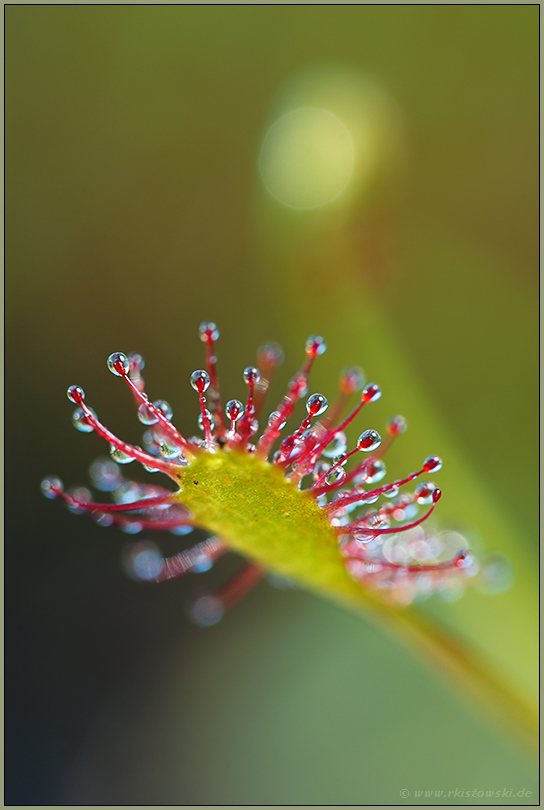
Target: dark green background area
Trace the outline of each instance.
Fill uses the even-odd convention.
[[[537,5],[361,6],[10,6],[6,10],[6,316],[7,467],[6,536],[8,652],[7,683],[7,804],[265,804],[270,803],[397,804],[401,789],[522,789],[537,791],[535,773],[527,759],[420,663],[364,622],[308,595],[262,585],[219,626],[205,632],[186,623],[183,603],[192,589],[222,583],[235,564],[224,559],[211,574],[154,588],[132,582],[123,575],[119,556],[131,538],[70,514],[38,494],[40,477],[54,471],[68,484],[84,482],[89,463],[105,450],[98,438],[73,432],[65,388],[79,382],[103,420],[129,440],[141,441],[128,393],[105,369],[111,351],[142,351],[150,396],[171,401],[177,425],[191,436],[196,430],[197,403],[187,378],[203,361],[196,327],[209,317],[221,325],[220,362],[227,396],[243,397],[241,371],[264,339],[284,340],[288,355],[281,379],[295,370],[302,348],[288,344],[293,331],[289,281],[274,271],[261,236],[263,198],[256,158],[278,93],[301,72],[324,65],[370,75],[392,95],[402,111],[407,163],[394,213],[386,219],[384,261],[366,269],[366,282],[410,364],[415,378],[486,488],[521,530],[524,554],[536,561],[537,498],[538,10]],[[331,357],[372,367],[372,346],[343,346],[328,332]],[[170,535],[160,542],[165,553],[176,553],[183,541]]]

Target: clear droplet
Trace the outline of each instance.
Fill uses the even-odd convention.
[[[164,564],[163,558],[158,548],[154,543],[148,542],[136,543],[128,552],[125,552],[125,570],[131,578],[141,581],[148,581],[156,579],[162,571]]]
[[[425,459],[423,466],[423,471],[433,473],[440,471],[442,467],[442,460],[437,456],[430,456]]]
[[[254,367],[246,367],[244,370],[243,375],[245,383],[249,385],[253,385],[257,384],[260,380],[260,374],[258,369]]]
[[[125,453],[111,444],[110,447],[110,454],[112,459],[118,464],[126,464],[130,463],[134,461],[133,457]]]
[[[89,433],[93,431],[94,429],[93,425],[88,421],[88,418],[82,408],[78,408],[74,410],[72,417],[72,423],[75,428],[81,432]],[[96,418],[96,414],[92,408],[88,408],[92,415]]]
[[[63,484],[60,478],[53,476],[48,476],[41,481],[41,489],[46,498],[53,499],[57,498],[59,493],[63,491]]]
[[[325,412],[328,407],[328,403],[326,398],[322,395],[318,393],[313,393],[308,399],[306,403],[306,408],[309,416],[313,417],[318,416]]]
[[[205,370],[195,370],[191,375],[190,379],[192,387],[199,393],[204,393],[210,385],[210,381],[209,376]]]
[[[174,443],[166,439],[162,439],[159,444],[160,454],[165,458],[169,460],[175,460],[181,456],[181,451],[179,447]]]
[[[194,560],[191,566],[191,572],[196,573],[203,573],[209,570],[213,567],[213,559],[209,556],[202,552],[197,555]]]
[[[284,353],[280,345],[274,342],[270,342],[262,345],[258,350],[257,355],[259,363],[264,370],[268,370],[274,368],[282,363],[284,358]]]
[[[478,589],[489,594],[497,594],[505,592],[512,586],[514,579],[514,574],[511,566],[506,557],[499,553],[495,553],[488,556],[482,560],[480,568],[480,575],[477,584]]]
[[[136,521],[127,521],[119,524],[120,529],[127,534],[136,534],[142,532],[143,526],[140,522]]]
[[[278,431],[284,428],[286,424],[286,420],[277,421],[280,419],[280,411],[274,411],[269,415],[268,420],[268,426],[273,427]]]
[[[372,461],[366,468],[365,483],[374,483],[378,482],[384,478],[386,474],[386,468],[383,462],[379,459]]]
[[[340,380],[340,388],[343,393],[347,394],[351,394],[362,389],[365,382],[365,375],[363,369],[357,366],[353,366],[348,368],[347,368],[341,373]]]
[[[91,478],[96,488],[102,491],[112,491],[116,489],[121,481],[121,477],[117,465],[111,460],[99,458],[90,466],[89,473]]]
[[[370,452],[376,449],[380,446],[382,440],[377,430],[369,429],[360,434],[357,443],[357,449],[363,451]]]
[[[223,618],[225,611],[224,606],[219,598],[211,594],[205,594],[196,599],[190,607],[190,617],[195,624],[203,627],[207,627],[215,625]]]
[[[334,485],[338,485],[342,483],[346,476],[346,472],[343,467],[339,467],[331,470],[326,476],[325,479],[325,483],[329,486]]]
[[[190,534],[194,529],[194,527],[190,525],[185,524],[181,525],[172,527],[169,531],[173,534],[178,536],[182,536]]]
[[[115,352],[110,355],[107,360],[107,365],[110,372],[117,376],[123,376],[129,372],[130,366],[129,360],[125,354],[121,352]]]
[[[215,427],[215,422],[212,415],[208,409],[205,409],[205,413],[207,417],[211,430],[213,431]],[[204,422],[202,412],[198,418],[198,425],[200,429],[204,431]]]
[[[399,485],[395,482],[391,487],[391,488],[387,490],[383,493],[384,497],[392,499],[393,498],[397,497],[398,494],[400,489]]]
[[[339,455],[345,454],[348,444],[347,436],[342,430],[336,434],[326,448],[322,451],[322,455],[328,458],[333,458]]]
[[[143,357],[138,353],[132,353],[128,355],[130,373],[138,373],[145,368],[145,362]]]
[[[94,521],[98,525],[102,527],[106,527],[111,526],[114,522],[114,518],[112,514],[108,513],[100,513],[94,512],[91,516]]]
[[[319,480],[330,468],[330,464],[324,461],[318,461],[315,466],[313,472],[313,477],[315,481]]]
[[[85,392],[80,386],[76,385],[71,385],[67,390],[67,396],[70,401],[75,404],[79,404],[85,400]]]
[[[200,324],[199,329],[200,334],[200,338],[204,343],[215,342],[219,338],[220,334],[219,330],[215,323],[206,321]]]
[[[407,429],[407,423],[405,419],[402,415],[395,415],[388,420],[387,426],[387,430],[388,434],[392,436],[396,436],[404,433]]]
[[[243,416],[244,412],[244,408],[242,403],[238,400],[233,399],[228,401],[225,407],[225,412],[227,417],[232,421],[237,421]]]
[[[305,345],[305,349],[306,353],[309,357],[314,357],[321,355],[325,353],[327,347],[323,337],[319,336],[310,336],[307,340]]]
[[[145,425],[151,425],[155,424],[159,421],[158,416],[154,413],[152,409],[148,403],[142,403],[139,407],[137,413],[138,418],[141,423]]]
[[[433,499],[433,493],[437,487],[433,483],[429,482],[421,482],[415,489],[414,493],[416,500],[418,504],[428,504],[432,503]]]
[[[76,514],[82,514],[87,511],[85,504],[90,502],[92,498],[91,492],[85,487],[74,487],[67,490],[66,495],[80,503],[74,504],[66,504],[69,510]]]
[[[173,411],[169,403],[164,400],[157,400],[153,402],[154,407],[161,411],[167,420],[171,420],[173,416]]]
[[[371,383],[365,387],[362,393],[362,399],[365,403],[374,402],[378,400],[381,396],[381,390],[379,386],[375,383]]]

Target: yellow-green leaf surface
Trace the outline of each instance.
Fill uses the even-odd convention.
[[[337,537],[324,513],[310,496],[285,477],[281,469],[258,457],[240,451],[220,452],[215,454],[203,452],[179,473],[180,499],[192,512],[197,523],[220,535],[231,547],[268,569],[290,578],[302,586],[354,608],[365,611],[409,642],[415,642],[472,695],[491,707],[520,733],[531,740],[536,729],[532,711],[503,683],[492,675],[490,668],[442,630],[418,616],[415,611],[390,605],[371,590],[360,586],[348,576],[339,551]]]
[[[292,350],[301,345],[306,334],[318,331],[335,337],[313,380],[327,393],[340,368],[353,362],[362,364],[370,378],[381,385],[384,397],[366,427],[380,427],[374,420],[400,411],[408,420],[410,429],[392,455],[396,474],[405,474],[430,453],[438,453],[445,462],[439,479],[444,496],[434,516],[441,528],[461,527],[483,539],[486,552],[500,551],[513,565],[515,580],[512,589],[495,597],[471,591],[457,603],[441,605],[432,600],[413,612],[424,625],[431,615],[441,634],[427,633],[428,648],[447,645],[446,636],[452,632],[465,647],[476,651],[478,660],[484,661],[492,681],[509,683],[516,702],[535,701],[538,679],[538,594],[534,567],[526,551],[526,540],[511,514],[476,473],[463,449],[462,437],[454,436],[413,374],[413,363],[372,287],[371,278],[382,272],[384,263],[375,257],[388,250],[393,231],[392,222],[406,150],[402,121],[394,101],[375,82],[354,73],[319,68],[296,77],[285,89],[271,113],[270,122],[280,120],[289,110],[326,109],[337,115],[352,135],[356,154],[351,185],[331,204],[304,209],[262,193],[260,226],[266,276],[270,281],[270,291],[284,313],[286,339]],[[467,254],[437,256],[435,284],[455,284],[457,260],[466,266]],[[440,315],[430,308],[425,319],[413,322],[412,330],[418,337],[422,353],[440,325]],[[402,286],[396,297],[411,293],[411,278],[396,274]],[[292,158],[289,139],[280,144],[287,160]],[[329,166],[326,149],[322,161],[327,183]],[[366,239],[375,250],[361,248]],[[465,325],[459,323],[460,340]]]

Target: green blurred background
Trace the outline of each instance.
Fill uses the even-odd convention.
[[[325,333],[330,350],[315,378],[328,396],[338,368],[359,361],[378,382],[389,372],[379,346],[350,339],[342,307],[326,285],[342,284],[345,256],[352,257],[360,299],[346,301],[363,322],[377,320],[414,384],[446,429],[487,501],[514,526],[524,570],[537,566],[538,5],[383,6],[11,6],[6,8],[6,279],[7,481],[6,538],[8,643],[7,804],[360,804],[437,803],[437,799],[400,799],[400,790],[531,789],[533,798],[513,802],[536,804],[536,773],[526,756],[425,667],[369,624],[302,592],[276,590],[264,583],[220,625],[205,632],[187,624],[183,604],[194,588],[222,582],[236,564],[226,560],[201,578],[150,588],[125,578],[119,557],[131,538],[74,516],[39,496],[39,479],[55,471],[67,484],[84,483],[89,462],[105,451],[98,437],[74,433],[64,389],[78,382],[106,424],[131,441],[141,441],[129,395],[106,370],[105,359],[114,350],[143,352],[149,394],[172,402],[176,424],[190,435],[196,431],[196,402],[187,376],[203,363],[197,325],[209,317],[221,325],[220,360],[227,396],[242,396],[241,371],[264,339],[279,339],[289,353],[280,378],[295,370],[306,330]],[[377,87],[394,112],[396,151],[344,214],[334,203],[313,215],[285,210],[266,195],[257,173],[258,154],[267,129],[304,77],[339,73]],[[304,275],[312,227],[330,276]],[[491,550],[495,541],[453,501],[449,511]],[[383,417],[402,405],[402,392],[390,385]],[[183,538],[159,538],[165,553],[176,553]],[[398,456],[410,469],[420,460]],[[419,414],[405,413],[412,428]],[[458,798],[438,803],[478,803]]]

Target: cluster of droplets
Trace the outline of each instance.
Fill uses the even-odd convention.
[[[464,579],[477,573],[478,566],[471,553],[461,546],[453,550],[441,535],[420,526],[433,511],[442,493],[432,482],[420,479],[411,493],[404,489],[422,476],[437,473],[443,464],[437,456],[428,456],[419,470],[388,484],[376,486],[387,476],[383,456],[396,438],[406,431],[406,420],[398,414],[387,422],[384,440],[375,428],[361,431],[354,448],[349,451],[346,430],[363,408],[382,397],[378,384],[365,382],[364,373],[357,366],[346,369],[340,377],[339,394],[331,406],[321,392],[308,395],[308,377],[315,359],[327,350],[324,339],[313,335],[306,341],[304,364],[291,380],[279,405],[270,413],[258,438],[259,420],[275,370],[284,358],[280,346],[270,342],[259,349],[256,366],[245,367],[242,377],[248,393],[244,400],[230,399],[223,408],[218,378],[215,345],[220,333],[214,322],[200,324],[200,336],[206,348],[206,369],[197,369],[190,375],[190,384],[199,397],[199,436],[186,438],[172,425],[173,410],[166,400],[151,401],[145,392],[142,355],[114,352],[107,360],[108,369],[127,383],[135,401],[138,419],[145,428],[142,447],[125,443],[101,423],[94,410],[87,405],[83,388],[72,384],[66,394],[76,408],[71,419],[79,432],[95,432],[110,444],[110,458],[96,461],[89,472],[96,489],[110,493],[113,503],[95,503],[88,488],[80,487],[65,491],[58,477],[45,478],[41,486],[46,497],[63,499],[71,511],[90,514],[100,526],[116,525],[131,535],[149,529],[161,529],[182,535],[193,531],[192,514],[180,504],[179,495],[159,486],[131,482],[124,478],[119,467],[138,460],[148,472],[162,472],[177,482],[177,473],[201,452],[249,452],[278,465],[294,484],[314,497],[338,535],[339,549],[349,574],[364,586],[379,590],[387,597],[406,604],[438,592],[446,598],[461,591]],[[127,565],[136,578],[153,581],[170,579],[186,573],[207,570],[229,547],[218,537],[210,538],[170,558],[163,558],[155,546],[139,542]],[[199,624],[212,624],[265,574],[261,568],[250,563],[219,592],[198,598],[192,615]],[[306,415],[291,433],[282,436],[299,400],[306,398]],[[342,419],[351,395],[359,397],[356,406]],[[461,545],[464,538],[454,535]]]

